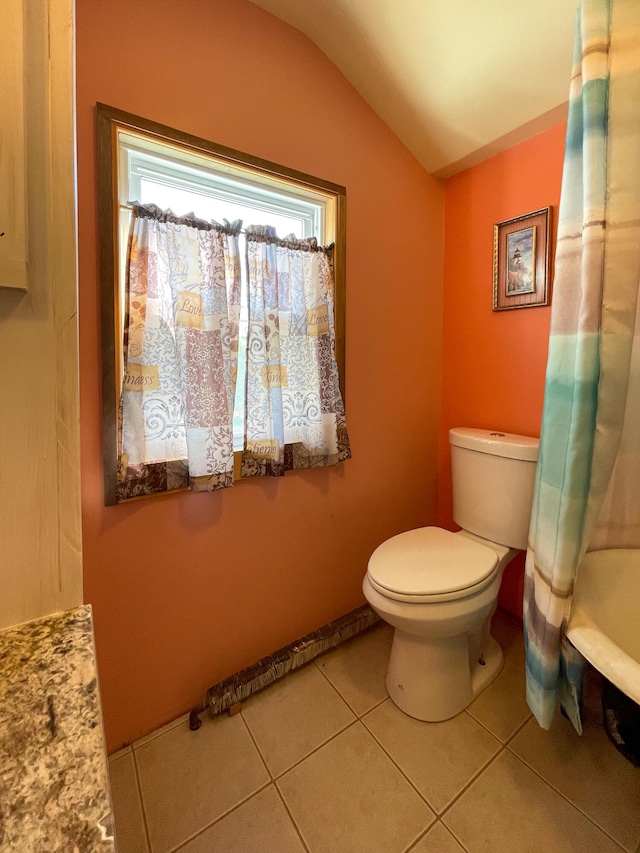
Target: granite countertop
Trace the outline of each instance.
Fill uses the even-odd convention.
[[[106,757],[97,680],[91,609],[84,606],[0,631],[0,850],[24,853],[111,853],[115,850]]]

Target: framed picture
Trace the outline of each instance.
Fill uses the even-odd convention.
[[[547,207],[494,225],[493,311],[547,305],[550,299],[550,232],[552,208]]]

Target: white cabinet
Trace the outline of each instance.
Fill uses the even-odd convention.
[[[82,600],[79,438],[74,95],[74,0],[0,0],[0,234],[0,328],[0,629],[78,606]]]
[[[5,287],[26,290],[28,282],[27,257],[25,130],[25,62],[24,39],[24,0],[0,0],[0,14],[2,21],[2,48],[0,52],[0,287]]]

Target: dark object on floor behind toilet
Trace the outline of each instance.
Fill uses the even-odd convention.
[[[636,767],[640,767],[640,706],[632,700],[610,682],[603,678],[602,699],[604,726],[609,738],[619,751]]]

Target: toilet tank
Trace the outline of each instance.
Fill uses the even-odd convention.
[[[460,527],[481,537],[511,548],[526,549],[532,504],[539,439],[497,431],[468,428],[456,428],[449,431],[452,463],[453,518]]]

